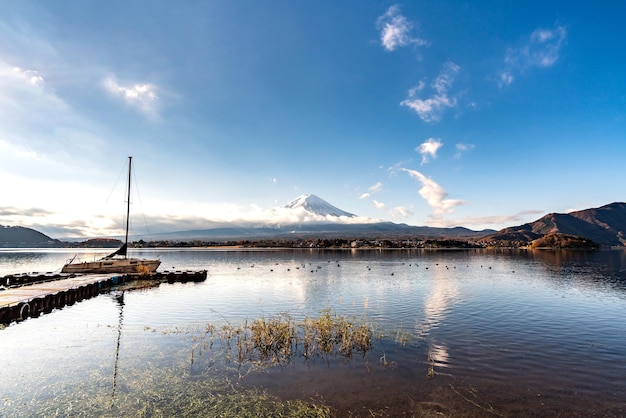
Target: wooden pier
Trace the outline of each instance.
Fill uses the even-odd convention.
[[[37,317],[42,314],[48,313],[57,308],[61,308],[67,305],[72,305],[80,300],[87,299],[108,291],[117,286],[136,280],[149,280],[172,283],[177,282],[197,282],[204,281],[207,276],[207,270],[200,271],[174,271],[156,272],[148,275],[130,274],[94,274],[61,276],[53,278],[47,277],[42,280],[34,282],[27,281],[27,284],[11,282],[12,276],[8,281],[8,287],[0,291],[0,324],[9,324],[14,321],[20,321],[30,317]]]

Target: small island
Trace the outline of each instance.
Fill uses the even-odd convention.
[[[600,245],[587,238],[572,235],[556,233],[549,234],[535,240],[530,243],[530,247],[534,249],[546,248],[547,249],[575,249],[596,250],[600,248]]]

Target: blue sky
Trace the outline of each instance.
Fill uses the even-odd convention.
[[[259,1],[165,2],[159,1],[55,2],[0,0],[0,224],[30,226],[54,236],[98,236],[118,233],[123,209],[123,180],[127,157],[132,154],[139,194],[133,198],[133,223],[146,223],[155,231],[197,228],[224,221],[276,219],[275,208],[305,193],[314,193],[341,209],[366,217],[418,225],[498,229],[535,220],[544,214],[595,207],[623,199],[626,174],[626,54],[624,50],[626,6],[605,2],[424,1],[416,2],[358,1]]]

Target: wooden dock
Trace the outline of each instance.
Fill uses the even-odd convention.
[[[61,308],[67,305],[72,305],[81,300],[93,297],[110,290],[116,286],[126,283],[132,280],[152,280],[171,283],[178,282],[197,282],[205,280],[207,276],[207,270],[197,271],[156,272],[149,275],[127,274],[96,274],[78,275],[60,278],[55,280],[45,280],[40,282],[11,286],[0,291],[0,324],[9,324],[14,321],[20,321],[30,317],[35,317],[50,312],[56,308]]]

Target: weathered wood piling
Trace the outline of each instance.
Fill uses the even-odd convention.
[[[200,282],[205,280],[207,276],[207,270],[199,271],[173,271],[155,272],[151,274],[126,274],[122,275],[100,274],[75,275],[43,274],[34,273],[4,276],[0,280],[0,324],[6,325],[24,320],[30,317],[36,317],[64,307],[109,291],[118,286],[139,280],[150,280],[158,283],[193,282]]]

